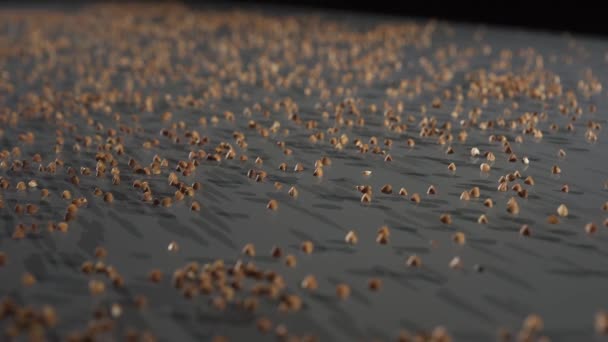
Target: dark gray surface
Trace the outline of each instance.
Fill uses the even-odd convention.
[[[163,94],[203,96],[212,78],[202,77],[201,85],[190,81],[189,76],[210,76],[204,60],[221,65],[237,60],[222,50],[235,32],[279,43],[299,44],[304,38],[326,37],[326,44],[345,54],[351,46],[338,33],[371,30],[385,23],[376,18],[281,13],[265,14],[265,19],[249,13],[220,15],[209,12],[178,9],[105,11],[87,7],[76,15],[0,11],[0,66],[16,86],[13,94],[0,90],[2,108],[22,115],[25,93],[43,94],[39,76],[34,83],[25,80],[45,63],[55,61],[57,67],[37,70],[56,90],[93,92],[73,66],[86,55],[105,66],[122,53],[122,42],[148,49],[145,53],[133,52],[151,65],[154,56],[171,53],[173,65],[200,66],[199,72],[180,71],[163,86],[136,87],[144,94],[157,95],[154,114],[120,101],[111,107],[130,126],[130,114],[140,114],[142,132],[123,137],[127,155],[119,157],[122,185],[112,185],[109,177],[80,176],[80,187],[67,182],[66,167],[94,166],[94,147],[71,153],[74,136],[96,134],[74,108],[59,108],[77,128],[77,133],[65,133],[65,151],[59,154],[67,166],[53,176],[34,171],[21,173],[0,169],[0,175],[11,181],[11,189],[0,191],[6,207],[1,210],[0,250],[9,255],[9,263],[0,269],[0,293],[36,307],[49,303],[57,308],[60,320],[50,339],[84,328],[96,305],[129,301],[137,293],[149,296],[149,308],[140,312],[125,303],[115,338],[127,327],[150,330],[162,341],[202,341],[220,333],[238,341],[274,339],[257,333],[254,319],[264,314],[298,334],[314,333],[324,340],[394,340],[400,329],[417,330],[444,325],[456,341],[493,341],[498,326],[516,331],[527,314],[538,313],[544,318],[545,333],[553,341],[599,341],[592,326],[596,311],[608,308],[608,230],[601,224],[607,215],[600,209],[607,197],[603,184],[607,179],[605,133],[599,130],[597,143],[588,143],[583,136],[589,119],[605,125],[606,91],[586,99],[576,88],[588,67],[601,82],[605,82],[607,42],[535,33],[505,31],[435,23],[431,46],[404,45],[396,49],[402,70],[390,70],[388,79],[371,82],[353,81],[357,97],[380,108],[375,115],[362,108],[366,127],[342,128],[351,140],[343,151],[334,150],[326,141],[313,145],[308,142],[309,131],[290,122],[283,111],[273,111],[270,120],[255,111],[252,118],[268,128],[277,119],[291,134],[264,139],[248,128],[242,110],[269,97],[273,102],[290,96],[298,105],[302,120],[319,119],[319,130],[333,126],[333,118],[324,122],[315,108],[319,93],[306,97],[300,84],[270,94],[259,85],[240,84],[240,98],[209,99],[202,109],[181,109],[163,100]],[[419,138],[420,105],[427,105],[427,115],[452,122],[455,137],[460,129],[450,115],[456,101],[445,101],[441,109],[430,108],[431,98],[442,93],[425,91],[421,96],[389,98],[384,90],[403,79],[428,78],[418,62],[421,56],[433,61],[436,50],[451,46],[460,52],[470,48],[474,56],[459,55],[449,62],[464,61],[450,82],[439,86],[439,90],[461,86],[466,92],[471,86],[464,73],[481,68],[489,69],[503,48],[513,50],[512,68],[506,70],[521,75],[527,58],[519,56],[525,48],[544,57],[544,72],[560,77],[565,92],[574,91],[584,112],[571,134],[564,130],[569,118],[558,113],[559,97],[542,102],[518,95],[519,109],[512,109],[514,119],[526,111],[547,111],[550,120],[539,123],[545,137],[537,143],[528,135],[522,145],[512,141],[521,131],[469,129],[466,143],[452,142],[456,153],[448,157],[434,139]],[[189,261],[245,260],[239,250],[248,242],[257,248],[256,264],[276,270],[285,277],[289,291],[302,295],[306,307],[299,313],[280,314],[270,302],[253,315],[231,310],[217,313],[204,296],[187,301],[170,285],[169,274]],[[204,184],[195,197],[203,206],[199,213],[189,212],[188,200],[165,209],[141,202],[141,194],[130,186],[136,177],[126,165],[130,156],[147,165],[156,153],[169,160],[171,168],[188,156],[191,146],[173,143],[157,134],[163,126],[160,112],[171,110],[174,123],[180,120],[212,139],[207,151],[223,140],[234,144],[231,133],[237,129],[247,134],[249,161],[225,160],[218,164],[205,161],[184,181]],[[58,121],[21,118],[15,127],[3,121],[0,148],[21,147],[24,160],[39,152],[45,165],[56,157],[53,148]],[[10,238],[15,224],[60,220],[67,204],[58,196],[65,188],[89,200],[66,234],[44,232],[38,237],[15,241]],[[110,288],[100,297],[88,295],[88,277],[79,271],[82,261],[93,259],[94,248],[100,245],[108,249],[107,263],[115,266],[125,278],[125,290]],[[518,198],[522,212],[515,218],[504,211],[507,199],[516,194],[496,192],[498,176],[517,170],[536,181],[527,200]],[[383,101],[394,104],[401,99],[405,106],[404,119],[412,113],[417,119],[404,134],[388,133],[382,125]],[[390,151],[393,163],[384,163],[380,155],[360,155],[352,143],[354,137],[366,141],[372,136],[395,139]],[[33,58],[19,57],[15,49],[24,49],[28,57],[37,44],[35,30],[43,41],[64,35],[75,45]],[[242,70],[250,63],[259,71],[262,53],[274,61],[285,60],[281,50],[266,52],[252,46],[239,51]],[[489,134],[507,135],[517,156],[529,155],[530,165],[508,162],[498,143],[488,143]],[[479,174],[479,161],[468,157],[472,146],[497,154],[489,177]],[[190,39],[199,54],[179,57],[168,28],[182,26],[180,37]],[[274,244],[298,256],[298,266],[291,270],[268,256]],[[399,196],[379,193],[385,182],[423,195],[419,206]],[[255,158],[261,156],[270,181],[260,184],[245,177]],[[39,190],[16,193],[14,184],[34,178],[53,195],[47,200],[40,200]],[[159,197],[173,194],[165,170],[150,181]],[[342,76],[356,64],[350,58],[344,71],[323,70],[322,77],[334,91]],[[483,119],[497,118],[513,101],[491,101],[483,110]],[[33,219],[13,213],[15,203],[37,203],[42,209]],[[355,184],[371,184],[375,191],[371,206],[361,206]],[[544,221],[563,202],[569,207],[570,216],[554,227]],[[325,154],[333,160],[322,179],[312,177],[314,161]],[[313,295],[298,287],[302,278],[311,272],[317,276],[320,289]],[[391,242],[384,247],[375,242],[376,230],[386,223],[392,229]],[[354,295],[342,303],[335,296],[335,283],[350,283]],[[117,67],[109,82],[119,90],[125,89],[127,68]],[[458,199],[461,191],[480,186],[482,198],[465,203]],[[93,110],[88,114],[107,128],[119,128],[109,115]],[[115,194],[115,202],[109,205],[91,194],[95,186]],[[367,291],[367,281],[372,276],[382,278],[385,286],[378,294]],[[158,33],[121,29],[139,21],[154,25]],[[39,282],[26,290],[19,285],[22,272],[32,272]],[[167,275],[160,285],[151,284],[145,277],[155,267]],[[412,253],[422,256],[423,268],[408,269],[404,260]],[[359,244],[351,248],[342,241],[351,228],[359,233]],[[313,240],[315,252],[305,256],[297,249],[302,240]],[[19,143],[16,136],[31,130],[37,135],[33,145]],[[467,244],[459,247],[450,240],[454,231],[466,232]],[[220,124],[200,127],[198,118],[219,115]],[[362,51],[382,53],[381,40],[371,40]],[[480,102],[464,97],[461,119]],[[463,271],[451,270],[447,264],[456,255],[464,261]],[[162,146],[148,150],[139,147],[145,140],[159,138]],[[438,221],[440,213],[451,212],[454,222],[449,228]],[[295,153],[286,158],[275,143],[282,139]],[[517,231],[524,222],[534,230],[530,238],[521,237]],[[583,229],[587,222],[596,222],[599,231],[591,237]],[[271,197],[279,201],[279,211],[270,212],[264,207]],[[298,62],[312,67],[318,60],[295,54]],[[237,121],[232,124],[221,119],[224,111],[234,111]],[[301,196],[294,200],[286,194],[291,185],[296,185]],[[297,161],[307,168],[302,175],[291,171]],[[171,240],[179,243],[179,253],[166,251]],[[553,163],[563,169],[559,178],[550,174]],[[484,212],[490,220],[484,227],[475,221]],[[484,208],[482,199],[493,197],[495,208]],[[487,57],[479,52],[484,43],[493,46]],[[453,176],[446,170],[451,160],[459,167]],[[286,174],[276,168],[285,160],[291,167]],[[437,196],[424,195],[432,183],[438,190]],[[418,144],[410,150],[404,142],[412,136]],[[473,264],[485,265],[485,273],[474,273]],[[276,26],[275,30],[255,27],[255,22]],[[285,64],[279,71],[284,76],[294,68]],[[570,184],[570,194],[559,192],[563,183]],[[333,94],[329,99],[335,104],[346,97]],[[550,123],[559,124],[559,133],[549,132]],[[564,160],[556,156],[560,147],[568,153]],[[285,183],[281,191],[274,190],[273,181]],[[588,104],[597,104],[598,112],[589,114]],[[381,55],[379,68],[391,65]],[[362,177],[362,170],[373,170],[371,177]],[[386,19],[395,25],[415,24]],[[222,84],[236,79],[230,72]],[[60,68],[65,74],[64,80],[55,73]],[[152,81],[148,71],[140,75]],[[170,48],[161,48],[164,39]]]

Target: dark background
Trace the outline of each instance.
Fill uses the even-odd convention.
[[[574,33],[595,36],[608,36],[608,21],[607,12],[603,9],[608,5],[603,1],[521,1],[489,0],[485,1],[439,0],[402,0],[398,1],[384,0],[354,0],[350,1],[338,0],[183,0],[158,1],[142,1],[152,4],[168,2],[179,2],[197,6],[258,8],[262,6],[285,7],[297,10],[311,9],[335,11],[338,16],[341,11],[360,13],[423,18],[433,18],[456,22],[498,26],[564,33]],[[90,3],[110,2],[124,3],[129,1],[106,1],[66,0],[60,1],[25,0],[21,1],[0,1],[0,7],[28,7],[34,4],[38,7],[63,7],[67,4],[81,6]]]
[[[225,4],[252,6],[266,4],[299,8],[327,9],[398,16],[434,18],[453,21],[514,27],[546,31],[578,33],[588,35],[608,35],[608,21],[606,17],[605,3],[601,1],[594,2],[588,1],[533,1],[465,1],[455,0],[441,1],[437,0],[393,1],[386,0],[348,1],[326,0],[252,0],[247,1],[221,1]],[[188,1],[192,3],[204,3],[201,1]]]

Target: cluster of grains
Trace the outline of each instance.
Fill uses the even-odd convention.
[[[520,341],[550,341],[549,337],[543,334],[544,326],[544,321],[542,317],[537,314],[529,314],[524,320],[518,332],[514,334],[508,330],[503,328],[498,329],[498,333],[497,340],[503,342],[515,340]]]
[[[39,309],[31,308],[33,307],[18,304],[15,300],[10,297],[5,297],[0,300],[0,321],[6,320],[8,323],[4,331],[3,339],[12,340],[16,340],[21,336],[27,336],[28,340],[33,341],[44,341],[48,332],[52,330],[58,323],[59,319],[55,309],[50,306],[45,306]]]

